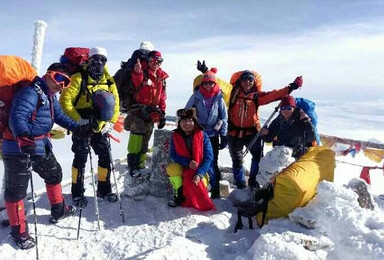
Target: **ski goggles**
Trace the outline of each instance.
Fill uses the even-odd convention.
[[[290,106],[283,106],[279,108],[282,110],[290,110],[294,107]]]
[[[96,54],[97,55],[94,55],[90,58],[95,61],[99,61],[105,65],[107,61],[107,58],[105,56]]]
[[[55,83],[63,88],[66,88],[70,85],[71,81],[70,77],[60,72],[56,71],[47,71],[47,73],[46,74],[50,76],[50,77]]]

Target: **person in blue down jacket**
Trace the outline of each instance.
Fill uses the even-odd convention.
[[[205,72],[202,78],[200,86],[195,91],[186,104],[185,108],[190,108],[195,107],[197,112],[198,123],[204,128],[204,132],[208,134],[212,146],[214,157],[213,163],[214,171],[214,179],[210,182],[215,184],[211,188],[211,198],[216,198],[220,197],[220,190],[219,183],[221,178],[221,174],[218,165],[218,158],[219,150],[224,149],[227,145],[227,140],[226,138],[228,126],[228,117],[226,108],[222,93],[216,79],[215,73],[217,72],[216,68],[212,68],[209,71]]]
[[[9,124],[3,135],[3,144],[2,148],[5,180],[5,187],[4,198],[11,229],[11,235],[17,246],[24,250],[35,246],[35,240],[29,235],[23,200],[26,196],[29,181],[33,170],[43,178],[46,184],[47,195],[51,205],[51,223],[57,223],[59,219],[75,214],[75,207],[65,204],[61,189],[62,170],[53,153],[49,133],[55,123],[67,129],[80,133],[86,133],[91,131],[91,126],[86,125],[82,126],[65,115],[56,99],[55,94],[70,84],[69,72],[59,63],[54,63],[49,67],[47,72],[42,78],[36,77],[31,86],[22,87],[13,98],[10,110]]]

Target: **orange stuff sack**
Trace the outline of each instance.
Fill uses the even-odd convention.
[[[20,57],[7,55],[0,55],[0,139],[3,133],[8,126],[9,109],[14,95],[21,87],[26,86],[31,84],[34,79],[37,75],[36,70],[32,67],[30,63]]]

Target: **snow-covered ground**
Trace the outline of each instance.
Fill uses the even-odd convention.
[[[168,208],[166,199],[149,196],[140,202],[123,196],[122,201],[126,222],[122,223],[117,203],[99,202],[101,231],[98,231],[94,204],[92,187],[88,177],[86,195],[89,199],[89,203],[82,213],[80,239],[76,240],[78,221],[78,214],[61,221],[56,225],[49,224],[49,206],[45,192],[39,194],[36,202],[38,219],[37,223],[39,259],[236,259],[384,259],[384,253],[384,201],[375,196],[375,210],[361,209],[357,202],[357,195],[351,190],[337,184],[323,183],[319,186],[319,194],[308,206],[300,210],[297,214],[311,217],[319,223],[315,229],[308,229],[288,219],[273,220],[261,229],[249,230],[246,224],[244,229],[234,233],[234,226],[236,222],[236,210],[227,199],[218,199],[214,200],[218,210],[211,212],[199,212],[193,209],[183,208]],[[0,232],[0,243],[1,259],[33,259],[36,255],[35,248],[27,251],[16,249],[9,236],[9,228],[2,228]],[[121,187],[126,177],[125,165],[116,164],[118,181]],[[33,212],[30,200],[27,205],[31,233],[34,233]],[[64,189],[65,197],[70,202],[69,185]],[[336,174],[344,168],[338,164]]]
[[[88,171],[86,182],[86,193],[89,203],[82,213],[80,239],[76,239],[79,214],[60,221],[56,226],[49,223],[49,204],[40,178],[34,174],[35,188],[38,195],[36,200],[39,259],[384,259],[384,200],[379,199],[379,195],[384,193],[383,186],[384,181],[383,170],[371,170],[371,190],[373,197],[374,210],[359,208],[356,194],[350,189],[344,187],[350,180],[359,176],[361,168],[347,163],[351,163],[366,166],[382,166],[371,161],[361,153],[354,158],[347,156],[337,157],[337,166],[335,170],[335,183],[324,182],[319,185],[317,197],[304,208],[298,209],[291,215],[292,219],[306,218],[316,223],[315,228],[309,229],[289,219],[274,219],[261,229],[256,226],[254,230],[250,230],[245,220],[243,229],[234,234],[234,227],[237,219],[236,210],[228,199],[215,199],[216,211],[202,212],[187,208],[168,208],[166,199],[148,196],[138,201],[122,195],[122,204],[125,215],[125,223],[120,219],[118,203],[99,201],[101,231],[97,229],[93,191]],[[70,150],[71,143],[69,137],[54,141],[54,151],[64,170],[64,196],[70,203],[70,168],[73,156]],[[0,228],[0,259],[35,259],[36,255],[35,249],[25,251],[15,248],[9,234],[9,228]],[[113,143],[113,154],[115,159],[116,175],[119,189],[123,194],[127,177],[125,156],[128,133],[119,134],[113,133],[121,139],[121,144]],[[30,232],[34,237],[34,224],[32,204],[28,199],[26,206]],[[230,159],[227,148],[220,155],[220,165],[230,166]],[[380,140],[383,133],[379,127],[381,123],[377,120],[375,138]],[[245,161],[245,165],[249,167],[249,156]],[[94,155],[94,166],[97,161]]]

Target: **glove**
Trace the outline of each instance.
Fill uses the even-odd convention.
[[[208,69],[208,68],[205,63],[205,60],[203,60],[202,64],[198,59],[197,64],[197,70],[202,71],[200,72],[205,73]]]
[[[22,153],[31,155],[35,154],[36,143],[35,142],[32,138],[24,135],[17,138],[18,145]]]
[[[79,126],[73,131],[74,135],[80,138],[86,138],[90,137],[93,133],[93,128],[91,124],[84,124],[86,125],[81,125]]]
[[[161,116],[161,118],[158,124],[158,128],[157,126],[158,129],[163,129],[166,123],[165,113],[162,113]]]
[[[150,119],[152,123],[159,123],[161,118],[161,114],[158,112],[151,112],[149,115]]]
[[[106,124],[102,127],[101,131],[100,131],[102,135],[103,135],[110,132],[111,131],[112,131],[114,124],[110,122],[106,122]]]
[[[302,87],[303,81],[302,76],[298,76],[300,77],[296,77],[295,81],[291,83],[290,83],[288,87],[289,87],[291,93],[294,90],[299,89],[297,88]]]
[[[226,136],[220,136],[219,146],[219,150],[221,150],[225,148],[226,148],[227,144],[227,140]]]

